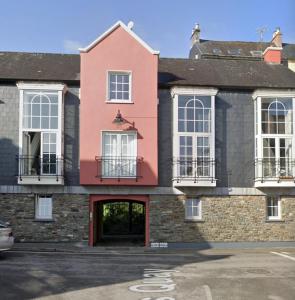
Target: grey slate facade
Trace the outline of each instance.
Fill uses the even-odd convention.
[[[9,83],[11,84],[0,84],[0,152],[0,185],[17,185],[17,162],[16,158],[19,153],[19,140],[19,91],[15,84]],[[70,87],[65,95],[64,104],[64,151],[65,173],[66,185],[73,186],[79,185],[79,102],[79,87]]]
[[[215,101],[215,146],[217,187],[253,187],[254,177],[254,105],[252,97],[252,91],[226,91],[220,90],[217,95]],[[166,89],[159,89],[159,186],[172,187],[172,165],[173,157],[172,151],[173,147],[172,116],[172,102],[170,90]]]

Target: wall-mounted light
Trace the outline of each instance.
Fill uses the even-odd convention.
[[[119,109],[115,118],[112,123],[116,124],[117,125],[121,125],[125,123],[124,117],[123,119],[121,112],[120,114],[120,110]]]

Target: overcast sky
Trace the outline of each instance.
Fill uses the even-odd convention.
[[[255,41],[259,39],[257,29],[263,27],[267,28],[263,40],[269,41],[275,28],[279,26],[283,34],[283,42],[295,43],[295,0],[270,0],[266,1],[254,0],[222,0],[214,1],[184,0],[180,1],[176,0],[128,0],[120,1],[108,0],[104,1],[94,0],[1,0],[0,19],[0,51],[54,52],[67,53],[77,53],[77,47],[85,46],[95,39],[118,20],[121,20],[127,24],[131,19],[135,24],[134,31],[152,47],[156,50],[160,50],[161,57],[187,57],[190,46],[190,34],[195,23],[200,23],[201,29],[201,39]]]

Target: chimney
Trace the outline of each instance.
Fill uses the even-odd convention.
[[[264,61],[267,63],[274,64],[281,64],[282,54],[282,35],[279,28],[277,28],[273,35],[270,46],[266,48],[263,54]]]
[[[200,41],[200,28],[199,24],[196,24],[192,31],[191,40],[192,45],[196,44],[195,43]]]
[[[282,32],[281,34],[280,29],[281,28],[277,27],[275,32],[273,34],[272,41],[271,39],[271,44],[272,44],[277,47],[282,47]]]

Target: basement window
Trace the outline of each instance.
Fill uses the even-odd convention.
[[[197,199],[187,199],[185,202],[185,219],[188,220],[200,220],[202,219],[201,200]]]
[[[38,195],[36,196],[35,211],[35,219],[38,220],[45,221],[52,220],[52,196],[44,195]]]
[[[281,202],[280,197],[267,197],[267,219],[270,220],[281,220]]]

